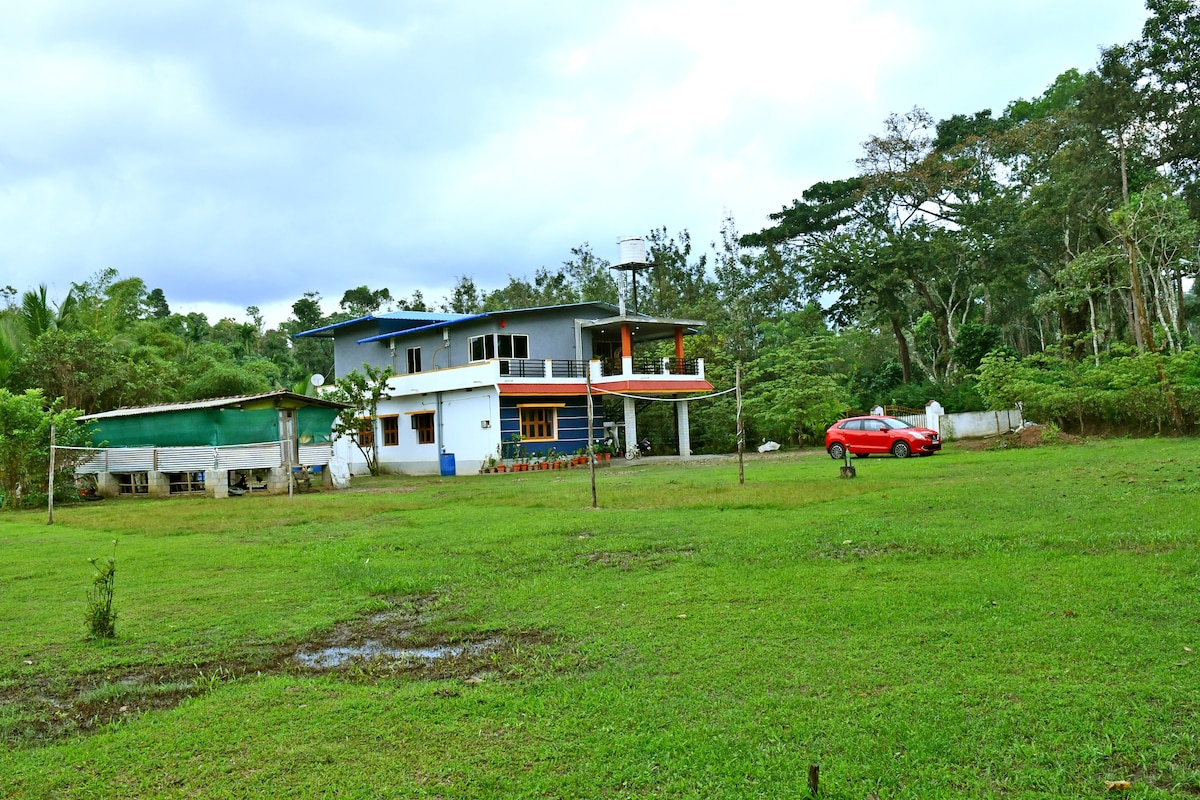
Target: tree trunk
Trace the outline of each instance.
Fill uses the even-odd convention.
[[[902,328],[898,320],[894,318],[891,321],[893,331],[897,341],[898,353],[898,357],[902,370],[902,379],[905,384],[911,383],[911,360],[908,345]]]

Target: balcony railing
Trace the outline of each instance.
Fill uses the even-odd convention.
[[[582,379],[586,377],[589,363],[585,361],[555,359],[550,361],[539,359],[501,359],[499,366],[501,376],[527,378],[575,378]],[[549,371],[546,370],[549,362]]]
[[[700,363],[698,359],[647,357],[636,357],[631,360],[632,374],[637,375],[682,375],[697,376],[702,374]],[[601,374],[605,377],[618,377],[624,374],[621,359],[606,359],[601,362]]]

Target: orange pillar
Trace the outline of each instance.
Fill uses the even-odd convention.
[[[622,356],[631,358],[633,355],[630,329],[628,323],[622,323],[621,330]]]
[[[684,357],[683,329],[678,326],[675,330],[675,357],[681,361]]]

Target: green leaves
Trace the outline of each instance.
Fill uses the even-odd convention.
[[[80,411],[73,409],[63,409],[61,400],[55,400],[46,407],[41,390],[31,389],[19,394],[0,388],[0,508],[11,509],[29,505],[45,498],[48,482],[50,442],[50,429],[54,426],[58,447],[84,447],[90,445],[90,436],[85,427],[75,421]],[[58,471],[69,471],[80,457],[65,451],[55,460]]]

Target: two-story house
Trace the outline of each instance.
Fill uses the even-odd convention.
[[[609,303],[589,302],[569,305],[468,314],[399,311],[380,313],[300,333],[296,337],[330,337],[334,340],[335,374],[340,378],[364,364],[394,370],[375,420],[364,421],[362,438],[377,437],[380,469],[394,472],[436,474],[452,462],[458,473],[475,472],[489,457],[508,454],[516,441],[528,453],[573,452],[606,435],[599,397],[605,394],[622,396],[623,419],[615,424],[625,442],[637,442],[636,399],[667,398],[674,400],[680,454],[691,454],[687,397],[711,391],[702,360],[685,358],[684,339],[703,322],[625,314]],[[339,440],[334,448],[358,474],[366,470],[364,458],[352,441]],[[644,343],[665,341],[668,356],[646,356]],[[588,385],[593,395],[593,427],[588,431]]]

